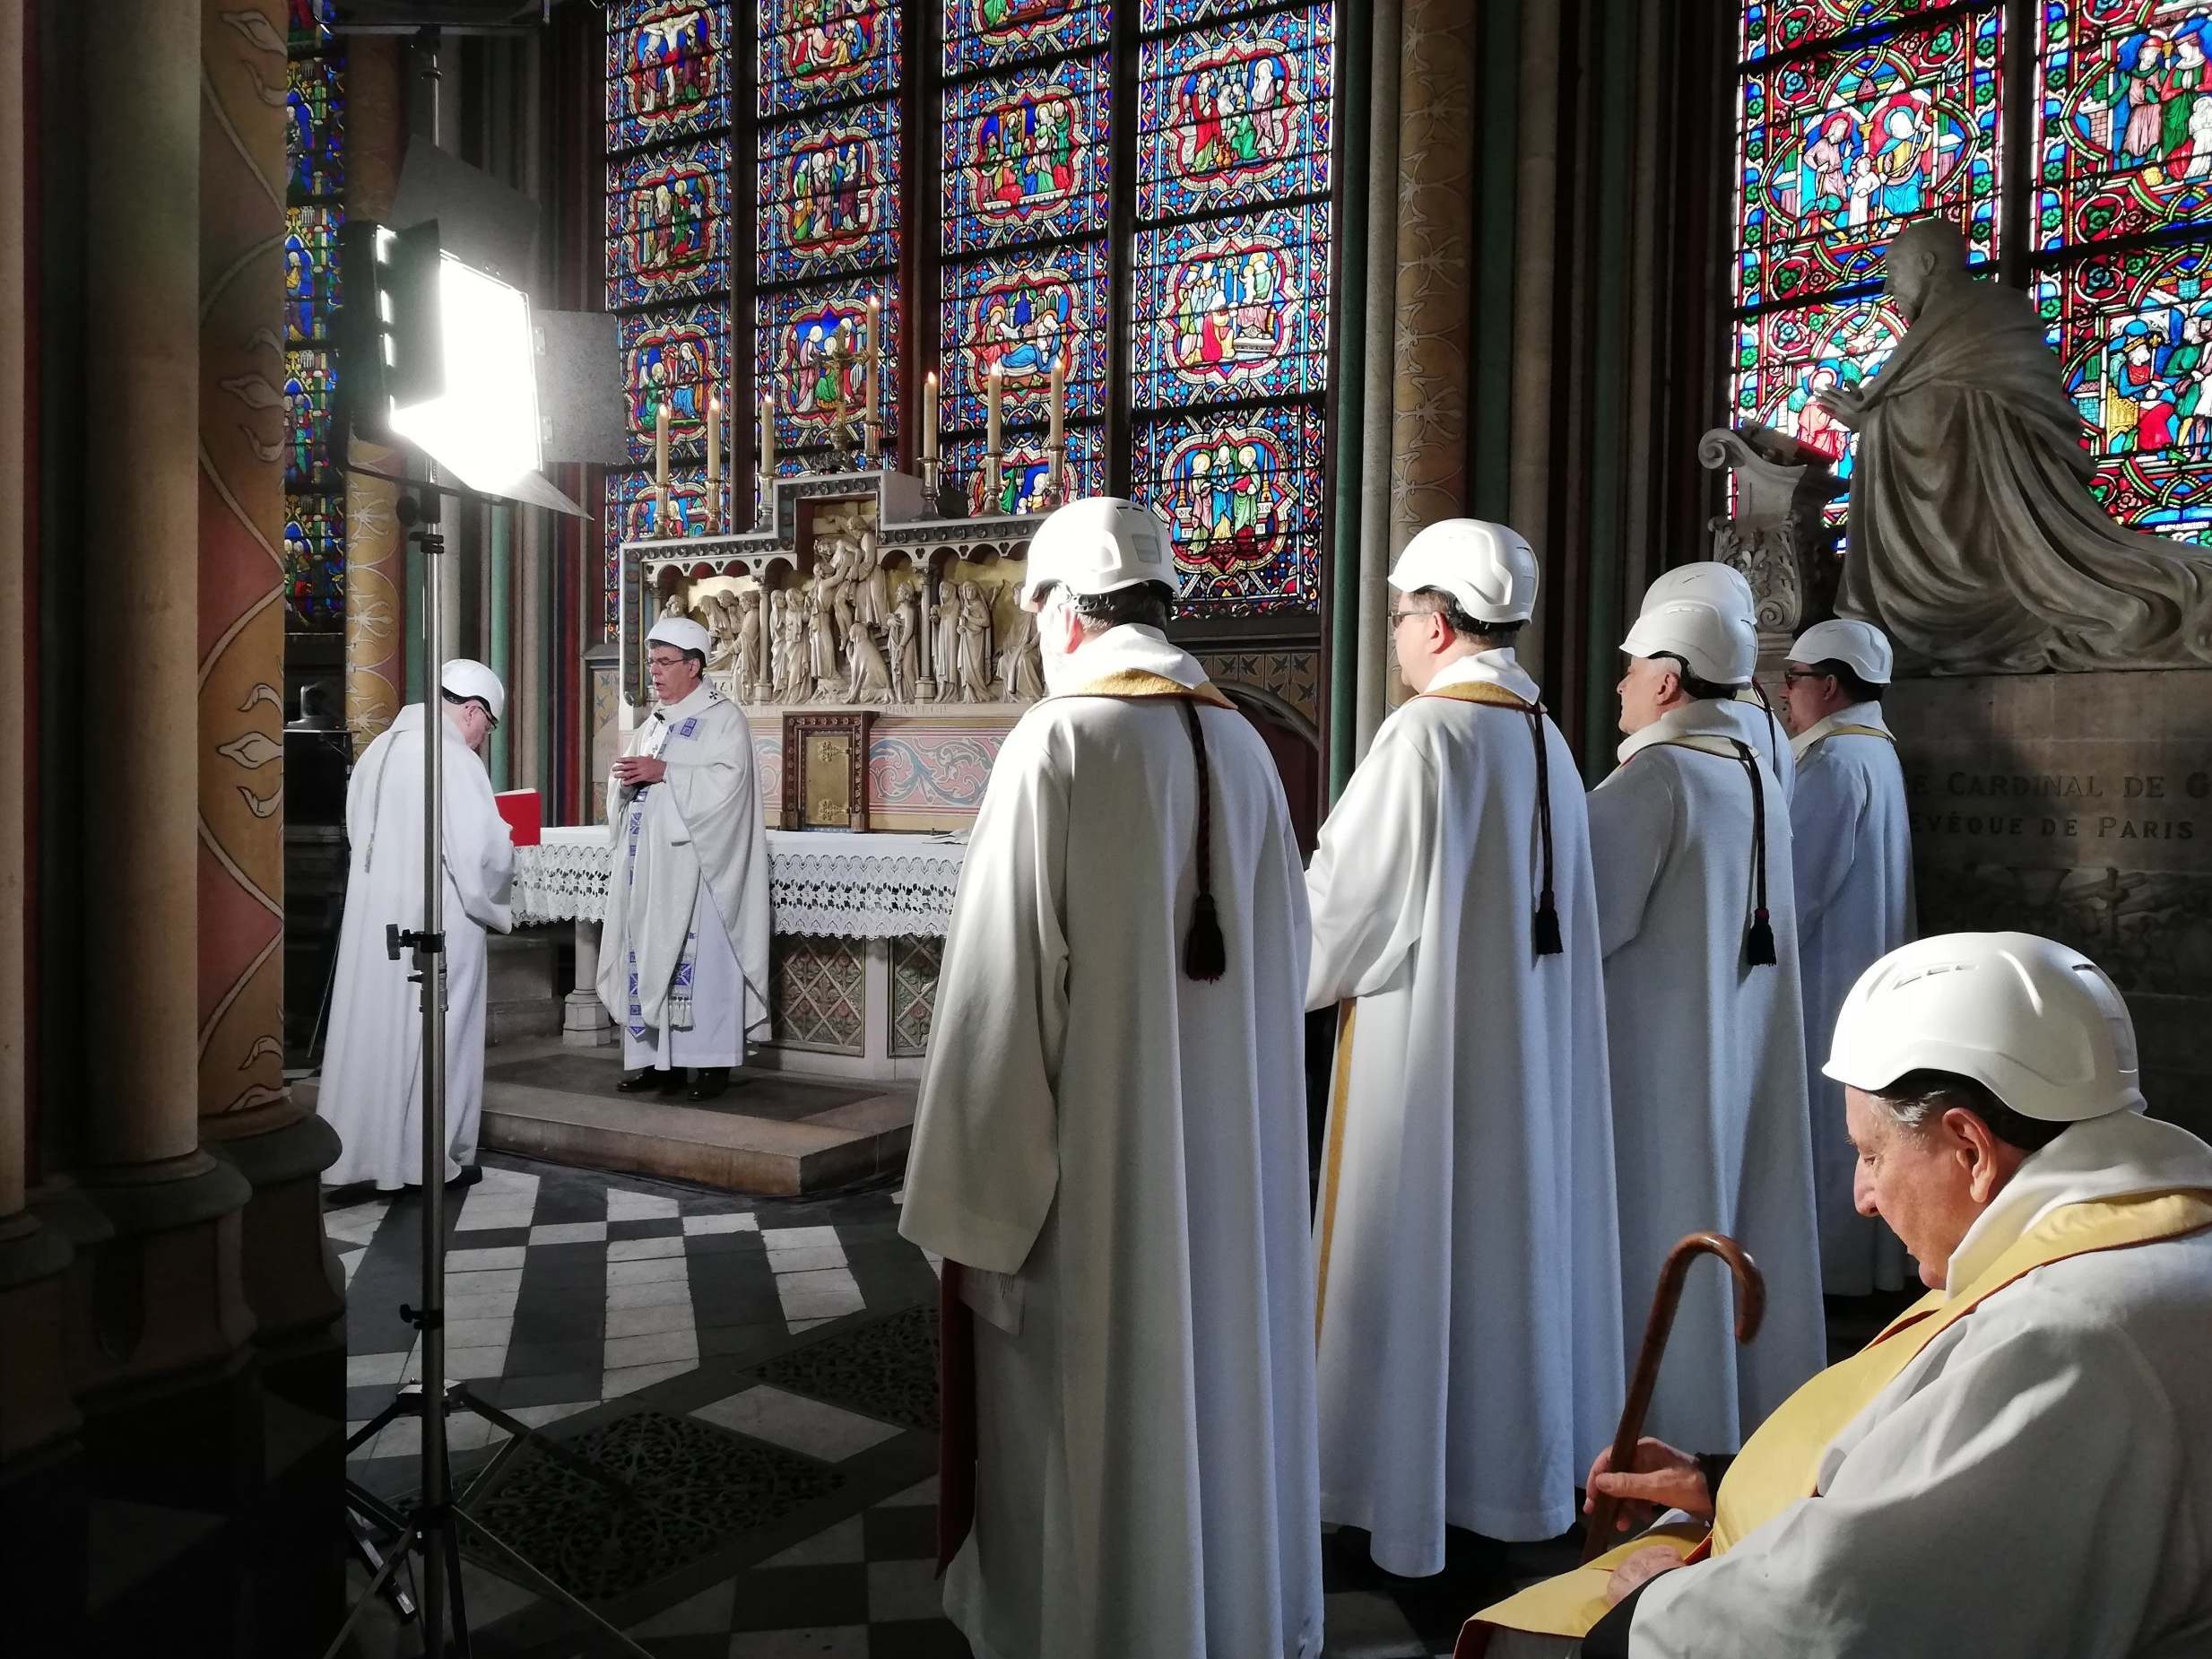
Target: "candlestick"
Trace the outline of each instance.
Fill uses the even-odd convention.
[[[1063,443],[1067,373],[1065,356],[1056,356],[1051,369],[1048,446],[1058,447]]]
[[[987,427],[986,447],[988,453],[994,456],[1000,454],[1002,448],[1002,377],[1001,364],[994,360],[990,367],[987,380]]]
[[[718,394],[709,394],[707,425],[707,480],[710,484],[720,482],[722,474],[722,447],[721,444],[722,406]]]
[[[770,510],[773,482],[776,473],[775,405],[773,393],[763,394],[760,402],[759,424],[759,510],[764,514]]]
[[[655,488],[665,492],[669,486],[669,453],[671,421],[671,408],[666,393],[658,394],[655,424]]]
[[[926,461],[933,461],[938,457],[939,398],[939,382],[933,370],[925,375],[921,439],[921,456]]]
[[[882,317],[880,298],[871,296],[868,302],[868,337],[864,372],[864,418],[868,453],[871,460],[877,455],[880,441],[880,369],[882,359]]]

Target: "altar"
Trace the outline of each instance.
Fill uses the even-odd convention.
[[[847,1080],[914,1081],[921,1074],[941,949],[967,848],[957,835],[768,830],[772,926],[769,1041],[747,1062],[755,1067]],[[602,825],[546,829],[539,845],[516,847],[512,908],[516,928],[569,923],[575,927],[576,975],[564,1011],[563,1040],[587,1048],[613,1044],[617,1034],[594,989],[612,849],[608,829]]]

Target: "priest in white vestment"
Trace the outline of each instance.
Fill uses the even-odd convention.
[[[1727,1274],[1691,1273],[1652,1405],[1652,1429],[1713,1452],[1728,1449],[1825,1361],[1790,833],[1773,775],[1728,714],[1731,694],[1751,677],[1757,648],[1750,621],[1697,600],[1671,600],[1646,609],[1624,643],[1620,767],[1590,795],[1591,835],[1602,946],[1620,1207],[1626,1334],[1640,1339],[1662,1259],[1684,1234],[1711,1229],[1736,1237],[1764,1269],[1768,1290],[1765,1324],[1752,1344],[1736,1347]]]
[[[1476,1616],[1458,1651],[1497,1659],[1561,1651],[1580,1632],[1583,1659],[2190,1659],[2212,1651],[2212,1148],[2182,1128],[2145,1117],[2131,1021],[2116,986],[2078,951],[2029,934],[1950,934],[1905,946],[1869,968],[1845,1001],[1825,1072],[1847,1088],[1861,1205],[1898,1231],[1931,1290],[1857,1355],[1828,1369],[1783,1405],[1724,1469],[1652,1438],[1640,1443],[1633,1472],[1593,1466],[1592,1487],[1635,1506],[1626,1524],[1666,1507],[1671,1524]]]
[[[945,949],[905,1190],[901,1233],[946,1261],[949,1341],[973,1313],[974,1522],[948,1566],[945,1611],[982,1659],[1313,1659],[1323,1639],[1314,1387],[1313,1291],[1302,1054],[1308,922],[1298,848],[1279,782],[1262,738],[1163,630],[1175,576],[1167,527],[1147,508],[1104,498],[1060,508],[1032,540],[1020,602],[1036,614],[1048,693],[1007,736],[973,830]]]
[[[1589,1446],[1612,1430],[1625,1390],[1619,1264],[1601,959],[1584,797],[1574,760],[1512,646],[1536,597],[1537,564],[1524,540],[1504,525],[1450,519],[1417,534],[1392,569],[1394,654],[1413,697],[1386,720],[1323,827],[1306,881],[1314,933],[1308,1007],[1342,1006],[1316,1225],[1323,1517],[1367,1531],[1375,1563],[1402,1577],[1442,1572],[1446,1524],[1505,1541],[1548,1540],[1569,1528]]]
[[[705,1101],[724,1093],[750,1042],[766,1036],[770,926],[768,853],[750,730],[742,708],[705,676],[711,636],[698,621],[676,616],[657,621],[648,633],[646,664],[657,703],[613,765],[606,795],[613,855],[599,960],[598,993],[623,1037],[624,1092],[677,1095]]]
[[[1897,1290],[1907,1281],[1904,1247],[1891,1229],[1859,1211],[1854,1194],[1855,1157],[1845,1132],[1843,1085],[1822,1074],[1827,1039],[1847,993],[1868,966],[1912,938],[1913,898],[1909,817],[1897,749],[1878,700],[1894,671],[1891,645],[1878,629],[1864,621],[1839,620],[1815,624],[1793,642],[1784,673],[1784,708],[1799,767],[1799,786],[1791,803],[1792,847],[1812,1119],[1812,1146],[1824,1288],[1830,1296]]]
[[[316,1109],[338,1132],[344,1150],[323,1179],[334,1186],[370,1181],[382,1192],[419,1185],[422,1175],[421,1003],[410,951],[395,961],[386,951],[386,925],[412,932],[424,925],[424,704],[409,704],[358,758],[347,787],[349,873],[326,1047]],[[498,809],[480,751],[504,713],[505,690],[490,667],[456,658],[441,669],[438,728],[442,741],[447,1151],[444,1179],[465,1184],[478,1178],[477,1152],[483,1085],[488,931],[510,931],[508,893],[513,861],[512,834]]]
[[[1783,720],[1768,700],[1755,677],[1748,677],[1748,682],[1717,703],[1715,712],[1731,725],[1732,734],[1749,743],[1772,771],[1785,808],[1794,800],[1796,766]],[[1696,561],[1670,569],[1655,579],[1646,592],[1642,607],[1644,612],[1678,599],[1712,604],[1731,617],[1742,617],[1756,633],[1757,604],[1748,580],[1736,568],[1718,561]]]

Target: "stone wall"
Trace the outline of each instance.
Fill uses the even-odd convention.
[[[2176,671],[1968,677],[1899,682],[1883,703],[1899,740],[1912,813],[1921,932],[2018,929],[2057,937],[2086,951],[2112,974],[2128,997],[2140,1038],[2146,1090],[2156,1114],[2212,1134],[2212,671]]]

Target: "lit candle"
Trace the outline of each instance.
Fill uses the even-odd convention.
[[[763,395],[760,404],[759,439],[759,465],[763,502],[767,500],[769,482],[776,474],[775,397],[771,392]]]
[[[990,368],[987,378],[987,429],[986,449],[993,456],[1000,455],[1002,446],[1002,378],[1001,364],[994,360]]]
[[[657,490],[665,491],[669,488],[669,452],[671,424],[671,405],[664,393],[658,400],[655,416],[655,485]]]
[[[864,379],[865,420],[872,450],[877,441],[880,399],[880,366],[882,358],[882,323],[880,298],[871,296],[868,302],[868,334]]]
[[[722,450],[721,447],[722,407],[718,393],[710,393],[707,426],[707,482],[710,486],[721,482]]]
[[[1056,447],[1063,443],[1067,367],[1064,356],[1055,356],[1051,369],[1048,447]]]
[[[938,379],[934,371],[925,374],[921,438],[921,456],[926,462],[938,459],[939,394]]]

